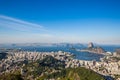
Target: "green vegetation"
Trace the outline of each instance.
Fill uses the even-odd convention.
[[[38,62],[40,66],[46,66],[47,68],[47,65],[50,69],[51,67],[57,69],[64,68],[65,66],[65,62],[58,60],[51,56],[48,56],[46,57],[42,60],[40,61],[36,61]]]
[[[120,61],[120,57],[112,57],[112,60],[119,61]]]
[[[20,74],[13,74],[9,73],[9,74],[2,75],[0,76],[0,80],[24,80],[21,76]]]
[[[116,79],[120,78],[120,75],[113,75],[115,76],[115,80]]]
[[[101,71],[105,70],[105,69],[102,65],[100,68],[99,66],[99,71]]]
[[[51,74],[45,76],[45,75],[39,78],[38,80],[46,79],[50,79],[63,80],[106,80],[103,78],[104,77],[96,73],[91,70],[86,69],[82,67],[78,67],[80,68],[71,68],[65,69],[60,72],[58,72]]]
[[[91,70],[81,67],[75,68],[69,68],[65,69],[65,62],[58,60],[51,56],[46,56],[45,58],[41,60],[25,62],[20,62],[22,63],[18,65],[20,65],[22,69],[17,70],[19,71],[15,71],[13,72],[8,74],[4,74],[0,76],[0,80],[24,80],[22,79],[27,80],[32,80],[30,79],[34,80],[36,79],[39,80],[47,80],[51,79],[60,80],[106,80],[103,78],[104,77],[100,75]],[[25,64],[23,67],[22,64]]]
[[[34,62],[31,62],[25,65],[23,68],[25,74],[25,78],[26,77],[30,75],[33,75],[34,79],[36,77],[38,77],[43,74],[50,74],[55,72],[59,72],[57,71],[61,70],[65,68],[65,62],[58,60],[51,56],[47,56],[42,60],[38,60]]]
[[[105,57],[103,60],[107,62],[109,61],[113,61],[117,62],[120,61],[120,57],[118,56],[109,56],[109,58]]]

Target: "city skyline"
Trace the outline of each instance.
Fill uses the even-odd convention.
[[[58,43],[63,42],[78,43],[82,43],[93,42],[103,44],[120,44],[120,35],[119,37],[120,31],[120,9],[119,11],[120,5],[119,6],[120,1],[118,0],[90,0],[73,0],[51,0],[53,1],[45,0],[38,0],[34,1],[32,0],[30,1],[26,0],[22,1],[10,0],[12,1],[6,0],[1,0],[0,3],[0,43]]]

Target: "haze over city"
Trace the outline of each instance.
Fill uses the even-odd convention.
[[[63,42],[82,43],[93,42],[105,44],[120,44],[120,9],[120,1],[118,0],[73,0],[45,0],[34,0],[36,1],[30,0],[0,0],[0,43],[56,43]]]

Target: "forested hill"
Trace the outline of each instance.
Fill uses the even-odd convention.
[[[48,79],[62,80],[106,80],[103,78],[104,77],[88,69],[86,69],[82,67],[77,67],[79,68],[69,68],[65,69],[60,72],[58,72],[48,75],[43,76],[40,78],[38,79],[41,80],[47,79],[50,80]]]

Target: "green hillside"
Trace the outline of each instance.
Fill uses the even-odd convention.
[[[49,75],[45,75],[39,78],[38,80],[50,79],[61,80],[106,80],[103,78],[104,77],[88,69],[82,68],[84,67],[80,67],[78,68],[71,68],[65,69],[60,72],[57,72]]]

